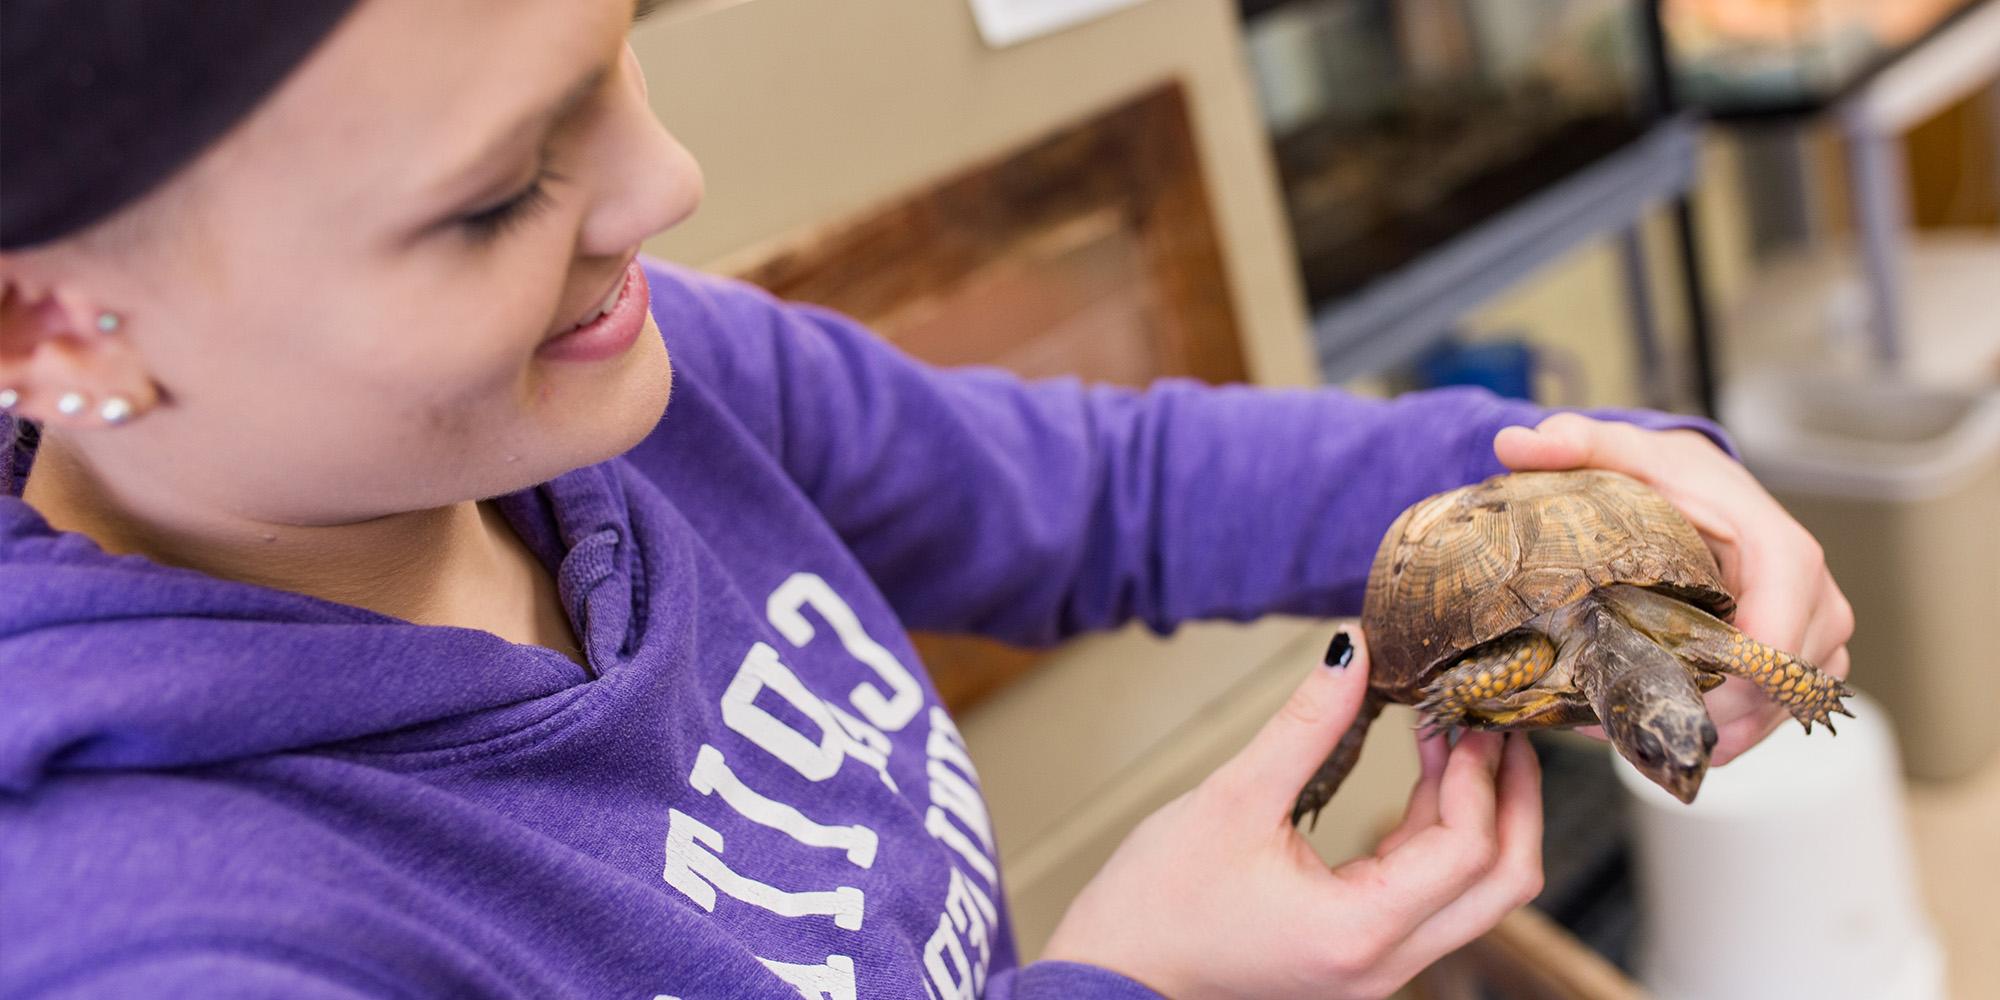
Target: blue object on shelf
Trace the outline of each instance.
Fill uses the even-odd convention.
[[[1536,350],[1524,341],[1502,340],[1471,343],[1447,342],[1425,353],[1415,363],[1417,377],[1424,387],[1460,386],[1481,386],[1505,397],[1530,401],[1535,401]]]

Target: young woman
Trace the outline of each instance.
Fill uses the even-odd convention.
[[[1651,414],[1610,422],[1543,412],[1463,391],[1371,403],[1336,393],[1163,385],[1145,394],[920,367],[841,318],[637,257],[640,242],[693,212],[702,188],[696,165],[652,117],[626,36],[631,0],[297,0],[271,5],[155,0],[96,5],[0,0],[0,403],[14,418],[0,499],[0,993],[10,996],[1014,997],[1380,996],[1532,895],[1539,881],[1538,775],[1526,744],[1481,734],[1429,745],[1404,824],[1373,854],[1328,871],[1285,821],[1293,796],[1344,728],[1365,685],[1366,653],[1317,668],[1237,758],[1139,827],[1074,905],[1038,964],[1018,965],[974,767],[905,637],[911,625],[1038,643],[1139,618],[1164,631],[1192,618],[1353,612],[1379,532],[1409,500],[1501,469],[1603,465],[1664,488],[1706,532],[1741,599],[1744,629],[1844,674],[1849,612],[1806,535],[1692,422]],[[1712,698],[1726,761],[1777,724],[1776,711],[1729,685]]]

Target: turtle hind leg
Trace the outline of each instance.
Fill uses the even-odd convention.
[[[1440,674],[1425,689],[1426,697],[1416,705],[1423,729],[1430,731],[1464,725],[1483,727],[1516,724],[1527,717],[1552,710],[1560,697],[1527,690],[1548,674],[1556,663],[1557,651],[1550,639],[1538,632],[1519,632],[1491,641],[1477,648]]]
[[[1492,699],[1476,707],[1476,711],[1466,716],[1464,724],[1473,728],[1503,730],[1558,728],[1597,724],[1598,718],[1588,702],[1575,693],[1528,689]]]
[[[1810,732],[1817,721],[1833,731],[1832,714],[1852,715],[1841,700],[1855,693],[1843,681],[1780,649],[1750,638],[1734,627],[1685,602],[1638,587],[1618,586],[1607,588],[1607,597],[1623,618],[1689,664],[1709,673],[1742,677],[1758,685]],[[1714,684],[1702,683],[1702,690],[1707,691]]]
[[[1387,701],[1372,688],[1367,693],[1350,727],[1300,792],[1289,817],[1294,827],[1305,817],[1310,816],[1309,830],[1315,828],[1319,813],[1331,799],[1357,761],[1369,728]]]

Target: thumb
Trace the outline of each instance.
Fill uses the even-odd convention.
[[[1246,746],[1214,773],[1212,780],[1227,784],[1258,816],[1287,817],[1299,793],[1352,724],[1368,689],[1369,661],[1359,628],[1350,625],[1345,633],[1353,642],[1353,656],[1345,667],[1316,665],[1274,716],[1263,725]]]
[[[1512,470],[1560,470],[1580,467],[1590,460],[1596,421],[1578,414],[1564,413],[1549,417],[1534,428],[1515,426],[1504,428],[1495,436],[1494,451],[1500,462]]]

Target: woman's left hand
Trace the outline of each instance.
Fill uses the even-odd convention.
[[[1501,463],[1516,471],[1600,468],[1627,474],[1659,491],[1689,519],[1716,556],[1726,585],[1739,602],[1733,624],[1750,637],[1791,652],[1843,680],[1850,671],[1847,643],[1853,631],[1853,610],[1827,570],[1820,544],[1769,495],[1744,468],[1701,433],[1691,430],[1651,431],[1630,424],[1602,421],[1566,412],[1548,418],[1535,428],[1511,427],[1500,431],[1493,448]],[[1763,739],[1790,716],[1752,683],[1734,676],[1706,696],[1720,738],[1710,763],[1723,765]]]

